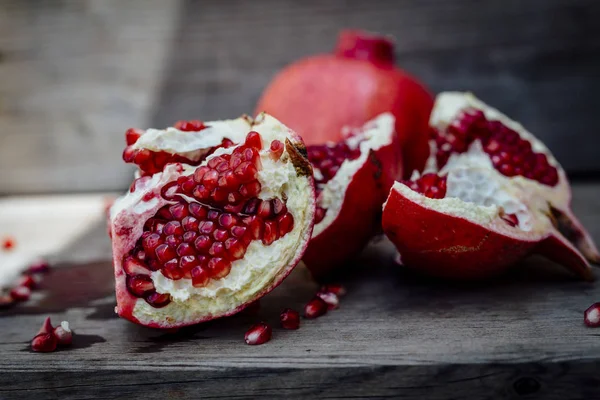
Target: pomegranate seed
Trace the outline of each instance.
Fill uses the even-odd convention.
[[[162,272],[164,276],[172,280],[178,280],[183,278],[184,272],[180,267],[178,261],[174,258],[163,264]]]
[[[181,257],[179,265],[181,269],[185,272],[190,271],[194,268],[199,265],[199,261],[198,260],[195,256],[191,255],[188,255]]]
[[[125,133],[126,143],[129,147],[130,146],[136,143],[142,133],[142,131],[134,128],[129,128]]]
[[[271,339],[272,333],[272,328],[264,322],[262,322],[252,326],[245,334],[245,340],[246,344],[253,345],[259,345],[263,344],[267,342]]]
[[[55,350],[58,344],[58,340],[55,334],[49,316],[44,321],[38,333],[32,340],[31,345],[31,349],[36,352],[51,352]]]
[[[211,246],[209,250],[209,254],[213,256],[223,256],[225,251],[225,248],[222,242],[216,242],[211,245]]]
[[[71,330],[67,321],[62,321],[61,324],[54,329],[54,334],[57,340],[59,346],[67,346],[71,345],[72,341],[73,333]]]
[[[281,326],[283,329],[294,330],[299,329],[300,321],[300,316],[298,312],[294,310],[289,308],[285,308],[280,315]]]
[[[204,221],[200,224],[199,229],[200,233],[207,234],[207,235],[211,234],[214,230],[215,229],[215,225],[214,222],[210,221]]]
[[[207,285],[210,278],[208,273],[205,269],[200,266],[197,266],[191,270],[192,280],[192,285],[195,287],[203,287]]]
[[[247,230],[247,228],[242,226],[233,226],[235,227],[231,228],[231,235],[237,238],[242,238],[245,234]]]
[[[292,231],[294,222],[292,215],[288,213],[284,214],[277,218],[277,223],[279,227],[279,236],[281,237],[288,233]]]
[[[600,303],[595,303],[585,310],[584,315],[584,323],[589,327],[600,327]]]
[[[3,239],[2,244],[2,248],[5,250],[10,250],[14,248],[16,244],[15,240],[11,237],[7,237]]]
[[[157,247],[156,248],[155,252],[157,257],[160,262],[165,263],[170,260],[176,257],[176,252],[171,247],[166,244],[162,244]]]
[[[237,240],[232,238],[225,240],[225,248],[227,251],[229,255],[233,260],[240,259],[244,256],[245,252],[245,249],[242,244]]]
[[[163,234],[168,235],[183,235],[184,231],[184,230],[179,221],[171,221],[167,223],[166,223],[163,229]]]
[[[279,160],[283,152],[284,148],[284,146],[282,142],[278,140],[275,140],[271,142],[270,149],[271,150],[270,157],[275,161]]]
[[[43,260],[39,260],[30,265],[27,271],[29,273],[35,274],[36,273],[45,273],[49,272],[50,268],[50,267],[49,263]]]
[[[195,240],[194,245],[197,250],[201,252],[205,251],[209,249],[211,245],[211,242],[208,236],[203,235],[201,236],[200,236]]]
[[[193,256],[196,254],[194,250],[190,244],[188,243],[182,243],[177,247],[176,251],[177,255],[181,257],[186,256]]]
[[[304,317],[310,319],[316,318],[322,316],[327,312],[328,308],[328,304],[323,300],[319,297],[315,297],[305,305],[304,312]]]
[[[329,284],[321,287],[320,291],[323,292],[328,292],[336,294],[339,297],[346,295],[346,291],[345,287],[339,284]]]
[[[145,299],[147,303],[156,308],[161,308],[169,304],[170,302],[170,296],[167,294],[160,294],[156,292],[154,292],[146,297]]]
[[[263,244],[267,245],[267,246],[271,244],[276,240],[279,238],[279,232],[276,221],[266,221],[264,225],[264,234],[262,240]]]
[[[254,131],[252,131],[247,134],[245,141],[245,144],[258,150],[262,150],[262,142],[261,137],[259,133]]]
[[[29,299],[31,294],[31,290],[29,287],[25,286],[16,286],[10,290],[10,295],[14,300],[19,302],[28,300]]]
[[[315,225],[323,220],[326,213],[326,209],[319,207],[316,208],[315,217]]]
[[[36,288],[38,283],[35,278],[31,275],[25,275],[21,277],[16,285],[17,286],[23,286],[32,289]]]
[[[507,224],[508,224],[513,227],[517,226],[519,221],[518,220],[517,216],[514,214],[506,214],[501,217]]]
[[[187,243],[191,243],[195,241],[195,240],[198,235],[196,232],[185,232],[183,236],[183,241]]]
[[[214,257],[208,262],[208,267],[210,274],[213,279],[219,279],[228,275],[230,271],[231,267],[231,263],[227,260],[223,258],[218,257]]]
[[[188,208],[191,214],[200,221],[206,218],[208,212],[207,208],[198,203],[193,202],[188,205]]]
[[[196,120],[184,121],[186,120],[180,120],[180,121],[175,122],[174,127],[182,131],[200,131],[206,128],[202,121]]]
[[[134,295],[138,297],[142,297],[155,289],[152,279],[146,275],[137,275],[131,276],[127,275],[126,280],[126,285],[129,291]]]
[[[339,300],[337,295],[331,292],[323,292],[321,291],[317,293],[317,296],[323,300],[327,305],[329,310],[338,308],[339,306]]]

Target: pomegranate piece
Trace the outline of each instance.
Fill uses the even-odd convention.
[[[316,296],[320,298],[327,304],[329,310],[336,309],[339,307],[339,301],[338,297],[335,293],[319,291]]]
[[[29,299],[31,295],[31,290],[29,287],[25,286],[14,286],[10,291],[10,296],[16,301],[20,302],[25,301]]]
[[[54,329],[52,325],[49,316],[44,321],[39,331],[36,336],[32,339],[31,344],[31,349],[36,352],[53,352],[57,347],[58,343],[58,339],[54,333]]]
[[[563,169],[544,145],[520,125],[469,94],[457,93],[444,93],[439,95],[431,117],[432,133],[431,148],[432,152],[425,175],[415,174],[411,180],[395,183],[384,206],[382,224],[384,231],[400,252],[403,264],[437,276],[468,279],[489,277],[504,271],[516,262],[533,253],[541,254],[568,268],[583,279],[593,279],[589,262],[599,263],[600,257],[590,236],[570,210],[571,190]]]
[[[317,145],[309,146],[307,152],[314,169],[317,193],[317,208],[313,236],[304,258],[304,262],[316,278],[321,278],[355,258],[380,228],[381,207],[394,180],[399,177],[393,166],[396,148],[392,114],[383,114],[359,129],[349,130],[347,138],[335,144]]]
[[[600,303],[593,303],[584,313],[584,322],[586,326],[591,327],[600,327]]]
[[[272,335],[272,328],[267,324],[262,322],[252,326],[245,334],[244,338],[247,345],[259,345],[263,344],[267,342],[271,339]]]
[[[298,262],[304,253],[314,224],[315,202],[314,183],[310,164],[304,154],[304,145],[296,134],[271,117],[263,114],[252,120],[246,117],[235,120],[198,123],[193,121],[181,122],[165,131],[151,130],[143,132],[129,148],[151,151],[147,163],[161,167],[154,170],[141,167],[143,176],[135,181],[129,192],[115,202],[110,217],[117,295],[117,311],[119,315],[139,324],[162,328],[175,328],[237,313],[278,285]],[[156,161],[153,152],[169,152],[172,157],[165,163]],[[158,194],[148,201],[148,193]],[[187,161],[176,158],[182,156],[189,157]]]
[[[289,308],[285,308],[280,315],[281,326],[283,329],[294,330],[299,329],[300,323],[300,316],[298,312],[294,310]]]
[[[263,93],[255,110],[265,111],[284,121],[301,135],[309,146],[344,140],[343,128],[347,126],[359,126],[385,112],[392,112],[395,118],[395,128],[398,137],[396,148],[398,155],[396,163],[402,160],[407,178],[413,170],[422,170],[428,155],[428,120],[433,104],[433,98],[426,88],[417,80],[394,66],[394,43],[386,36],[380,36],[354,30],[345,30],[340,33],[334,53],[314,56],[299,61],[282,70],[273,80]],[[306,116],[319,116],[314,118]]]
[[[310,319],[318,318],[326,313],[329,308],[328,304],[320,297],[315,297],[305,305],[304,310],[304,317]]]

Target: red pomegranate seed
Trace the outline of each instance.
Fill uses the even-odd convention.
[[[279,232],[276,221],[266,221],[264,225],[264,232],[262,240],[263,244],[267,245],[267,246],[271,244],[279,238]]]
[[[171,260],[176,257],[176,253],[171,247],[166,244],[162,244],[157,247],[156,248],[155,252],[157,257],[160,262],[165,263],[170,260]]]
[[[517,216],[514,214],[506,214],[502,216],[502,219],[508,224],[513,227],[517,226],[519,221],[518,220]]]
[[[200,266],[197,266],[191,270],[192,280],[192,285],[195,287],[203,287],[207,285],[209,281],[210,277],[208,273],[205,269]]]
[[[326,209],[319,207],[316,208],[315,217],[315,224],[319,223],[320,222],[324,219],[326,213]]]
[[[328,308],[328,304],[323,300],[319,297],[315,297],[305,305],[304,312],[304,317],[310,319],[316,318],[322,316],[327,312]]]
[[[281,326],[283,329],[294,330],[299,329],[300,321],[300,316],[298,312],[294,310],[289,308],[285,308],[280,315]]]
[[[585,310],[584,315],[584,323],[589,327],[600,327],[600,303],[593,303],[589,308]]]
[[[49,316],[44,321],[41,328],[37,334],[32,340],[31,345],[31,349],[36,352],[51,352],[55,350],[58,343],[58,339],[54,333],[54,329],[52,325]]]
[[[2,248],[5,250],[10,250],[14,248],[16,244],[14,238],[10,237],[5,237],[2,242]]]
[[[245,141],[245,144],[258,150],[262,150],[262,141],[261,137],[259,133],[254,131],[252,131],[247,134]]]
[[[228,275],[230,271],[231,267],[231,263],[227,260],[223,258],[218,257],[214,257],[209,261],[208,265],[209,273],[213,279],[219,279]]]
[[[293,227],[293,218],[291,214],[287,213],[286,214],[279,216],[277,220],[277,223],[279,227],[279,236],[281,237],[288,233],[292,231]]]
[[[170,279],[174,280],[178,280],[183,278],[184,272],[179,265],[178,261],[175,259],[171,259],[163,265],[162,272],[164,276]]]
[[[275,161],[279,160],[284,150],[284,146],[282,142],[278,140],[271,141],[270,150],[271,151],[270,156]]]
[[[31,294],[31,290],[29,287],[25,286],[16,286],[10,290],[10,295],[14,300],[19,302],[28,300],[30,298]]]
[[[139,275],[129,276],[129,274],[126,278],[126,285],[130,292],[134,295],[138,297],[142,297],[148,294],[155,289],[152,279],[146,275]]]
[[[184,121],[186,120],[180,120],[180,121],[175,122],[174,127],[182,131],[200,131],[206,128],[202,121],[196,120]]]
[[[328,308],[329,310],[333,309],[337,309],[339,306],[339,300],[337,295],[331,292],[325,292],[321,291],[317,293],[317,296],[322,299],[326,304],[327,302]]]
[[[152,306],[156,308],[160,308],[165,306],[169,304],[170,302],[170,296],[167,294],[160,294],[156,292],[155,292],[147,296],[146,296],[145,300]]]
[[[123,263],[123,269],[127,275],[131,275],[146,274],[149,272],[147,267],[143,263],[131,256],[125,256]]]
[[[141,130],[133,128],[129,128],[125,133],[126,143],[129,147],[130,146],[136,143],[140,136],[141,136],[142,132]]]
[[[49,263],[43,260],[39,260],[30,265],[27,271],[27,272],[32,274],[39,273],[45,273],[49,272],[50,268],[50,267]]]
[[[340,284],[329,284],[321,287],[320,291],[323,292],[330,292],[335,294],[339,297],[343,296],[347,293],[345,287]]]
[[[62,321],[61,324],[54,329],[54,335],[56,336],[57,340],[59,346],[68,346],[72,344],[73,333],[71,330],[67,321]]]
[[[245,340],[246,344],[251,345],[259,345],[263,344],[267,342],[271,339],[272,333],[272,328],[264,322],[262,322],[252,326],[245,334]]]

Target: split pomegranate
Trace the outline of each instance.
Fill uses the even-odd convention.
[[[502,272],[517,261],[532,253],[541,254],[567,267],[582,278],[589,279],[593,277],[588,261],[597,262],[600,258],[591,238],[570,210],[571,190],[564,171],[545,146],[522,126],[469,94],[459,93],[444,93],[438,96],[431,118],[432,136],[431,147],[433,151],[424,175],[415,174],[412,180],[394,183],[383,211],[383,229],[398,249],[403,263],[434,275],[457,278],[483,278]]]
[[[372,237],[380,228],[381,207],[393,182],[400,175],[392,168],[387,168],[395,158],[393,118],[390,114],[383,114],[361,128],[351,130],[347,138],[335,144],[308,146],[308,159],[313,164],[317,194],[317,207],[314,232],[304,258],[306,264],[316,278],[320,278],[356,257]]]
[[[328,142],[337,142],[344,139],[343,128],[347,126],[357,127],[385,112],[391,112],[395,118],[395,129],[399,138],[397,150],[401,152],[405,173],[409,174],[415,169],[421,171],[428,156],[427,132],[429,116],[434,100],[425,87],[414,78],[394,65],[394,44],[389,38],[354,30],[345,30],[340,33],[334,54],[316,55],[297,62],[287,67],[276,76],[264,92],[257,106],[257,111],[265,111],[274,115],[299,133],[308,145],[316,145]]]
[[[117,314],[134,322],[151,327],[172,328],[193,324],[239,312],[277,286],[299,261],[305,251],[314,224],[315,198],[312,172],[302,140],[292,131],[267,114],[260,114],[255,121],[246,116],[235,120],[201,123],[197,121],[179,122],[176,127],[159,130],[137,131],[127,137],[128,151],[139,154],[149,151],[149,160],[137,163],[140,169],[136,180],[127,194],[116,201],[111,209],[110,222],[117,292]]]
[[[271,339],[272,335],[272,328],[267,324],[262,322],[252,326],[245,334],[245,340],[246,344],[251,345],[259,345],[263,344],[267,342]]]

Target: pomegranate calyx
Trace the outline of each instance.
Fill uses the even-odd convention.
[[[371,62],[380,66],[387,66],[392,67],[395,61],[394,50],[394,43],[390,38],[358,30],[342,30],[339,35],[335,50],[336,56],[341,57],[367,61]]]

